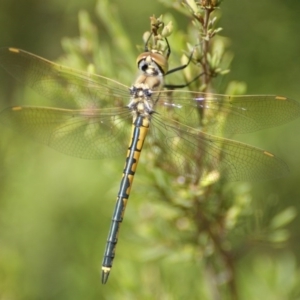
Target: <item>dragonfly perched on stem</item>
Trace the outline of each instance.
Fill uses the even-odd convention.
[[[250,132],[282,124],[300,116],[300,105],[297,101],[280,96],[268,95],[240,96],[209,94],[175,89],[169,85],[172,90],[164,89],[164,76],[182,69],[187,65],[168,71],[168,58],[171,50],[166,38],[167,54],[149,49],[147,43],[145,50],[137,59],[139,74],[131,88],[112,79],[102,76],[78,71],[58,65],[35,55],[15,48],[0,48],[0,66],[18,80],[34,90],[51,103],[47,106],[15,106],[4,109],[0,115],[0,122],[21,132],[61,152],[81,158],[98,159],[127,152],[125,164],[102,263],[102,283],[106,283],[111,270],[116,248],[118,234],[145,139],[145,146],[153,155],[157,155],[159,166],[177,176],[183,176],[196,184],[199,180],[214,181],[219,179],[238,180],[259,180],[279,177],[285,175],[288,169],[285,163],[270,152],[212,134],[218,132],[227,135]],[[199,113],[202,110],[208,111],[210,117],[206,127],[208,131],[202,131]]]

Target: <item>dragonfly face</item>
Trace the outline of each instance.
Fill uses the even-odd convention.
[[[167,68],[167,62],[165,58],[159,53],[145,52],[140,55],[137,60],[139,69],[141,73],[136,80],[134,84],[130,89],[131,100],[128,107],[133,113],[134,118],[140,115],[149,118],[154,111],[155,101],[152,97],[153,93],[159,91],[163,88],[163,77]]]
[[[194,182],[201,180],[214,181],[220,178],[230,180],[259,180],[284,176],[288,170],[286,164],[269,152],[216,135],[230,135],[240,133],[246,133],[282,124],[300,116],[300,103],[285,97],[271,95],[237,96],[210,94],[180,90],[163,90],[163,79],[165,74],[169,74],[167,60],[162,54],[149,51],[141,54],[137,60],[140,74],[130,88],[114,80],[102,76],[81,72],[55,64],[42,58],[24,51],[12,48],[0,49],[0,66],[17,79],[41,95],[41,106],[17,106],[4,109],[0,115],[0,122],[39,141],[64,153],[82,158],[97,159],[123,153],[127,147],[127,156],[102,265],[102,283],[106,282],[112,266],[119,228],[123,218],[126,204],[128,199],[139,158],[146,138],[145,148],[158,157],[156,164],[176,176],[183,176]],[[201,131],[203,124],[200,112],[204,112],[206,120],[205,131]]]

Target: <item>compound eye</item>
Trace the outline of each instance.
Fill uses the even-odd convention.
[[[151,55],[150,54],[150,52],[143,52],[145,53],[141,53],[137,58],[136,62],[139,69],[141,69],[142,63],[143,62],[146,60],[147,56]]]
[[[141,60],[138,65],[138,68],[144,72],[146,72],[148,68],[149,67],[147,63],[146,64],[144,60]]]
[[[158,53],[149,52],[145,52],[141,54],[140,54],[137,59],[137,64],[139,69],[145,72],[147,69],[150,63],[150,62],[154,62],[159,69],[160,69],[163,74],[166,74],[168,70],[168,62],[167,60],[162,54]]]
[[[168,70],[168,62],[166,57],[159,53],[151,53],[151,57],[152,59],[162,71],[164,73],[162,74],[166,74]]]

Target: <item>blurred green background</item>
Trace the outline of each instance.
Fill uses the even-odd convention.
[[[104,286],[100,284],[100,265],[125,157],[107,160],[87,161],[69,157],[37,144],[1,125],[0,155],[0,300],[9,299],[170,299],[226,299],[226,295],[217,298],[211,294],[210,279],[202,273],[201,265],[176,255],[176,249],[165,259],[155,259],[144,250],[160,240],[161,233],[148,229],[140,235],[138,222],[147,216],[146,210],[151,208],[151,202],[158,202],[164,199],[152,198],[157,193],[151,193],[154,175],[142,163],[139,167],[121,231],[115,262],[108,284]],[[247,94],[278,94],[300,100],[299,86],[300,70],[300,47],[299,24],[300,2],[296,0],[275,0],[255,1],[225,0],[221,7],[222,17],[219,25],[224,28],[223,34],[231,40],[230,50],[235,54],[231,72],[220,84],[221,92],[228,81],[235,80],[247,82]],[[97,26],[100,41],[114,45],[108,30],[96,12],[96,0],[79,1],[75,0],[58,1],[20,0],[0,0],[0,46],[11,46],[23,49],[51,60],[56,60],[64,56],[61,40],[66,37],[78,37],[78,12],[83,9],[89,12],[93,23]],[[300,220],[298,216],[288,227],[290,238],[278,247],[269,247],[266,243],[255,245],[236,264],[236,273],[240,299],[300,299],[300,251],[299,232]],[[253,219],[262,227],[278,213],[292,207],[300,211],[300,177],[300,134],[299,129],[300,119],[283,126],[237,138],[252,145],[267,149],[276,154],[287,162],[291,170],[289,177],[250,185],[251,196],[257,208],[259,220]],[[142,45],[142,34],[149,29],[149,17],[171,12],[177,23],[177,30],[184,31],[188,21],[184,16],[156,1],[130,1],[112,0],[108,4],[120,13],[115,17],[121,22],[137,56],[138,52],[136,45]],[[0,70],[0,109],[14,103],[22,103],[23,89],[4,71]],[[155,218],[156,226],[167,225],[161,220],[166,217],[159,213]],[[135,77],[135,65],[132,61],[132,76]],[[242,185],[234,184],[237,189]]]

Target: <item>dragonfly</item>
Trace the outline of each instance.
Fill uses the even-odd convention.
[[[157,157],[158,166],[176,176],[183,176],[192,182],[203,180],[214,182],[219,179],[234,180],[260,180],[284,176],[288,171],[287,165],[273,153],[227,138],[232,135],[246,133],[271,127],[288,122],[300,116],[300,102],[281,96],[271,95],[249,95],[237,96],[205,93],[172,88],[164,83],[165,76],[184,67],[168,70],[168,54],[145,47],[145,51],[137,57],[138,75],[132,85],[128,86],[107,77],[80,71],[56,64],[38,56],[16,48],[0,48],[0,66],[20,82],[31,88],[41,96],[40,102],[47,105],[39,106],[16,106],[5,108],[0,114],[0,122],[22,133],[63,153],[77,157],[89,159],[109,158],[127,152],[124,168],[102,262],[102,284],[107,282],[114,260],[119,231],[129,197],[139,159],[144,145],[150,155]],[[201,125],[201,111],[208,112],[209,117],[206,126]]]

